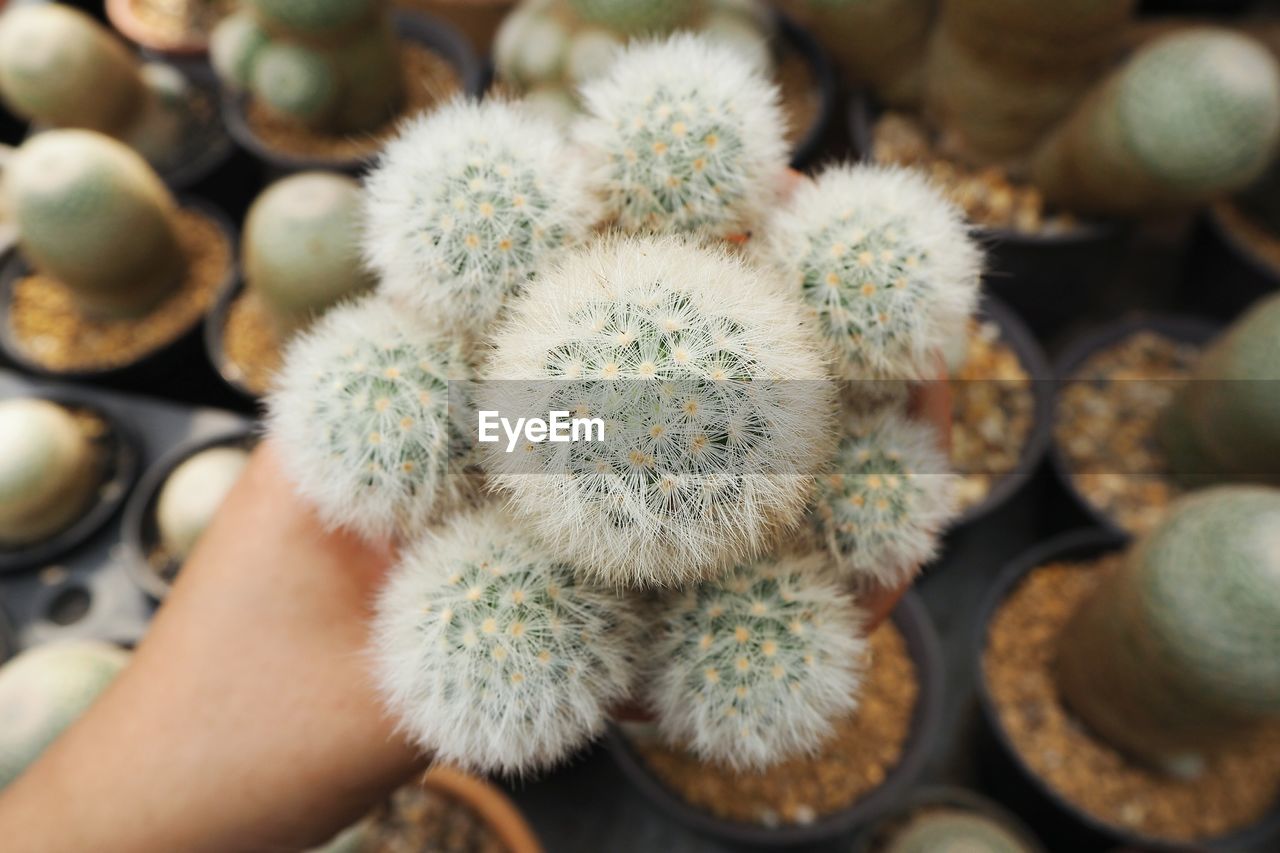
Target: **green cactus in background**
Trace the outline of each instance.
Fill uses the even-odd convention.
[[[241,254],[247,288],[266,309],[280,334],[285,336],[305,325],[334,303],[365,290],[374,285],[374,277],[362,267],[359,238],[362,196],[358,182],[345,176],[318,171],[290,176],[271,185],[254,202],[246,218],[241,244]]]
[[[1262,487],[1232,486],[1198,492],[1177,502],[1160,526],[1130,549],[1121,568],[1107,577],[1069,623],[1060,640],[1056,677],[1066,703],[1087,725],[1112,744],[1157,767],[1179,775],[1195,775],[1208,752],[1246,736],[1255,721],[1280,718],[1280,491]]]
[[[175,203],[164,184],[136,152],[106,136],[88,130],[47,131],[28,140],[14,154],[5,172],[4,199],[17,224],[20,248],[28,261],[41,273],[60,281],[75,293],[79,307],[86,315],[111,318],[142,315],[176,288],[184,272],[185,259],[174,228]]]
[[[1037,853],[1039,848],[1029,846],[1026,842],[995,819],[970,811],[942,808],[929,808],[909,818],[899,827],[876,849],[878,853]]]
[[[1185,384],[1162,417],[1161,434],[1172,470],[1191,484],[1209,481],[1261,481],[1280,485],[1280,296],[1272,296],[1255,305],[1203,354],[1191,381]]]
[[[964,159],[977,162],[1016,161],[1030,154],[1045,134],[1065,115],[1107,69],[1119,51],[1125,27],[1132,16],[1136,0],[1059,0],[1049,3],[1038,0],[950,0],[944,3],[930,48],[925,93],[926,112],[941,131],[943,148]]]
[[[241,11],[224,19],[211,36],[212,63],[226,86],[246,90],[272,112],[317,132],[352,133],[373,129],[392,117],[404,99],[399,49],[382,0],[315,0],[246,0]]]
[[[63,407],[44,400],[19,398],[0,402],[0,546],[13,547],[43,540],[65,528],[77,519],[91,501],[99,480],[99,457],[72,415]]]
[[[79,641],[44,646],[23,653],[0,668],[0,790],[9,785],[64,731],[81,716],[128,663],[130,653],[100,642]]]
[[[248,462],[248,452],[240,447],[229,446],[212,448],[198,453],[185,460],[168,476],[158,496],[155,515],[161,541],[169,556],[180,562],[186,559]]]
[[[184,77],[166,65],[142,65],[120,41],[86,14],[59,4],[21,5],[0,14],[0,97],[14,113],[47,126],[95,130],[121,139],[161,169],[177,165],[180,147],[192,122],[189,85]]]
[[[1268,51],[1253,39],[1225,30],[1203,27],[1169,34],[1146,45],[1094,92],[1045,141],[1032,160],[1032,177],[1051,202],[1082,213],[1124,215],[1201,202],[1215,195],[1240,189],[1259,177],[1274,156],[1280,135],[1280,69]]]
[[[689,21],[702,12],[707,4],[704,0],[568,0],[569,6],[587,22],[604,26],[621,33],[666,33]]]

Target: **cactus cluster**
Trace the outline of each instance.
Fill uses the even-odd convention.
[[[172,292],[181,281],[187,263],[175,227],[176,204],[162,181],[136,152],[105,135],[81,129],[44,132],[29,139],[13,154],[4,172],[3,199],[15,222],[23,255],[39,272],[60,282],[73,291],[84,314],[110,318],[142,315]]]
[[[44,539],[60,531],[76,520],[93,498],[100,481],[100,458],[73,415],[64,408],[50,401],[26,398],[17,398],[0,402],[0,546],[11,548]]]
[[[1095,732],[1144,761],[1178,775],[1194,775],[1203,765],[1204,753],[1248,735],[1254,722],[1280,719],[1280,490],[1250,486],[1231,486],[1203,490],[1179,501],[1155,530],[1131,548],[1119,570],[1107,576],[1066,627],[1059,644],[1057,682],[1067,703]]]
[[[519,292],[550,254],[585,239],[597,215],[581,169],[565,152],[565,141],[554,125],[497,101],[478,104],[461,99],[411,123],[386,149],[367,183],[364,252],[370,265],[381,277],[381,289],[392,298],[409,304],[443,328],[482,332],[497,315],[507,298]]]
[[[862,616],[850,596],[826,575],[825,559],[819,555],[769,557],[736,567],[716,582],[702,584],[668,595],[660,601],[661,623],[653,650],[654,670],[649,696],[664,737],[686,745],[704,759],[743,770],[760,768],[814,748],[830,733],[832,722],[853,712],[868,649],[861,635]]]
[[[185,460],[175,468],[165,481],[157,498],[155,516],[161,542],[170,557],[180,562],[187,558],[248,462],[248,452],[241,447],[227,446],[204,450]]]
[[[288,347],[269,406],[270,428],[279,441],[283,466],[301,496],[311,501],[326,524],[351,528],[370,539],[415,534],[436,515],[463,496],[466,478],[459,476],[465,447],[450,416],[448,380],[469,378],[468,365],[459,350],[412,314],[406,315],[384,301],[368,298],[330,311],[307,332],[298,336]]]
[[[191,88],[187,80],[170,66],[139,63],[121,41],[86,14],[63,4],[20,4],[0,14],[0,99],[15,113],[49,127],[89,129],[113,136],[138,151],[153,165],[161,169],[180,165],[182,145],[196,119],[190,114]]]
[[[514,772],[547,766],[602,731],[611,705],[628,697],[640,624],[628,601],[611,590],[594,588],[578,580],[571,566],[555,560],[493,506],[458,515],[411,547],[380,597],[376,625],[380,681],[390,703],[415,741],[442,760],[475,769]]]
[[[377,677],[390,709],[414,740],[446,761],[514,773],[559,761],[601,729],[615,703],[647,699],[668,738],[724,765],[756,768],[818,747],[836,717],[855,708],[866,630],[854,601],[862,594],[805,524],[816,479],[831,463],[839,437],[837,393],[821,334],[807,318],[801,288],[722,237],[752,227],[752,241],[768,240],[765,210],[786,169],[773,94],[739,59],[688,36],[630,49],[592,94],[584,137],[600,149],[641,124],[647,171],[627,174],[628,191],[607,168],[576,170],[560,132],[517,103],[455,104],[405,127],[367,184],[363,250],[380,284],[363,302],[334,308],[292,343],[270,399],[270,427],[289,478],[325,521],[374,539],[394,537],[405,547],[377,606]],[[880,344],[924,377],[927,352],[965,334],[978,260],[953,214],[911,179],[857,167],[838,201],[829,179],[817,193],[823,227],[856,210],[877,253],[906,240],[913,277],[904,308],[886,307]],[[874,546],[897,560],[886,583],[905,580],[942,520],[941,498],[915,488],[915,428],[887,426],[882,461],[904,488],[888,497],[897,516],[868,524],[876,538],[849,548],[856,563]],[[668,179],[685,171],[715,174],[715,188],[674,205]],[[545,421],[559,411],[598,422],[579,440],[554,440]],[[663,650],[652,656],[636,628],[659,599]],[[627,206],[623,194],[665,201],[660,218]],[[494,412],[507,434],[485,439],[484,416]],[[470,488],[482,476],[496,499],[487,502]],[[483,365],[481,382],[463,385],[469,364]],[[713,135],[716,156],[697,157]],[[603,216],[595,198],[615,204]]]
[[[956,511],[954,478],[934,428],[891,412],[869,418],[851,418],[837,453],[833,472],[819,479],[814,518],[840,573],[859,582],[868,582],[892,588],[910,580],[924,563],[934,557],[943,527]]]
[[[240,10],[224,19],[211,35],[211,58],[223,84],[245,91],[279,116],[317,132],[354,133],[374,129],[394,116],[404,98],[399,49],[383,0],[243,0]]]
[[[241,256],[247,290],[261,303],[282,338],[307,325],[331,305],[373,287],[374,278],[363,268],[360,251],[361,206],[362,198],[359,184],[352,178],[332,173],[310,172],[287,177],[273,184],[256,198],[246,217],[241,243]]]
[[[839,377],[847,380],[924,379],[936,377],[938,351],[945,348],[975,308],[981,267],[980,253],[969,238],[961,214],[919,174],[899,169],[879,169],[862,166],[838,166],[827,169],[814,182],[802,185],[768,221],[757,250],[762,260],[775,266],[815,316],[833,352]]]
[[[494,339],[487,375],[496,383],[499,403],[488,408],[525,413],[562,407],[603,418],[607,437],[603,443],[541,444],[515,455],[496,444],[486,459],[494,481],[560,556],[605,581],[665,585],[688,582],[753,555],[802,513],[812,473],[821,466],[828,450],[833,393],[810,333],[768,275],[729,254],[672,237],[605,241],[568,256],[535,284]]]
[[[96,642],[80,641],[44,646],[24,652],[0,667],[0,790],[9,785],[65,730],[85,712],[129,661],[129,654],[119,648]]]
[[[748,232],[776,202],[779,178],[786,168],[787,154],[777,89],[733,51],[685,34],[663,42],[628,47],[604,77],[585,86],[582,93],[587,115],[576,129],[593,169],[593,182],[601,194],[607,219],[625,232],[698,233],[716,238]]]

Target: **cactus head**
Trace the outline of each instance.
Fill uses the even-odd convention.
[[[245,220],[241,251],[247,286],[267,309],[279,332],[286,334],[304,326],[330,306],[373,286],[373,277],[362,268],[359,242],[361,201],[360,185],[352,178],[331,173],[311,172],[294,175],[274,183],[255,200]]]
[[[97,642],[80,641],[47,645],[24,652],[0,667],[0,790],[9,785],[60,735],[85,712],[128,662],[130,654],[116,647]]]
[[[968,235],[961,214],[920,175],[903,169],[866,166],[840,166],[827,169],[814,182],[803,184],[770,220],[757,250],[762,259],[776,266],[814,314],[835,356],[839,378],[861,380],[936,378],[938,353],[950,340],[964,335],[968,318],[976,307],[982,255]]]
[[[371,540],[414,533],[466,492],[466,478],[454,467],[459,447],[449,413],[448,379],[466,379],[467,367],[458,352],[416,317],[378,299],[372,297],[333,309],[291,343],[269,400],[270,432],[278,445],[283,466],[301,496],[310,502],[327,525],[349,528]]]
[[[845,592],[825,574],[825,556],[814,554],[801,557],[786,556],[735,567],[725,578],[671,594],[662,601],[663,620],[653,655],[655,673],[650,694],[660,732],[675,745],[690,749],[702,759],[741,770],[761,768],[803,752],[816,750],[837,719],[854,711],[867,649],[862,635],[863,617]]]
[[[173,224],[175,204],[164,184],[136,152],[109,137],[88,131],[70,130],[45,132],[29,139],[15,152],[5,170],[4,195],[19,230],[19,243],[26,258],[38,271],[56,279],[74,291],[81,310],[88,315],[111,317],[141,315],[170,293],[180,280],[186,263]]]
[[[0,402],[0,544],[10,547],[38,541],[56,533],[77,519],[91,499],[98,485],[98,458],[84,433],[66,409],[45,400],[19,398]]]
[[[754,555],[771,542],[775,533],[800,519],[813,476],[829,454],[833,388],[825,380],[825,367],[808,328],[768,275],[721,248],[705,248],[675,237],[608,239],[566,257],[532,286],[495,339],[488,376],[508,381],[486,385],[496,396],[481,407],[519,418],[563,409],[603,419],[604,441],[530,445],[508,453],[504,444],[486,444],[488,472],[559,557],[608,583],[671,585],[698,579]]]
[[[1258,487],[1233,486],[1203,490],[1177,502],[1157,528],[1130,550],[1124,562],[1080,608],[1060,639],[1057,681],[1069,706],[1106,740],[1153,764],[1175,772],[1190,772],[1205,753],[1247,734],[1253,721],[1280,719],[1280,491]]]
[[[186,559],[248,462],[248,452],[238,447],[216,447],[195,454],[177,466],[167,478],[159,494],[156,506],[156,522],[162,543],[170,556],[180,562]]]
[[[309,127],[319,129],[327,126],[338,106],[340,96],[339,79],[329,59],[319,51],[303,45],[287,42],[270,42],[258,52],[253,65],[251,88],[254,96],[272,111]]]
[[[330,40],[373,19],[383,8],[383,0],[243,0],[243,4],[268,31],[284,33],[302,40],[319,41]]]
[[[146,92],[136,61],[123,44],[88,15],[63,5],[50,3],[14,6],[0,15],[0,97],[17,114],[52,126],[85,128],[115,135],[125,129],[141,108]]]
[[[841,575],[893,589],[910,581],[921,565],[936,555],[939,536],[955,510],[954,478],[950,475],[948,460],[932,427],[891,413],[849,424],[839,448],[833,473],[820,479],[814,515]]]
[[[558,76],[564,64],[568,47],[569,32],[554,15],[532,4],[521,4],[504,18],[495,36],[494,49],[494,64],[499,77],[505,81],[526,86],[548,81]]]
[[[379,599],[374,631],[378,652],[378,674],[384,695],[408,735],[440,759],[476,770],[514,773],[543,768],[563,758],[602,730],[611,705],[627,697],[634,667],[630,655],[639,627],[630,606],[613,592],[584,585],[569,566],[549,558],[531,536],[492,505],[456,516],[406,551]]]
[[[1024,839],[996,819],[971,811],[954,808],[927,808],[909,817],[896,827],[876,850],[880,853],[1038,853],[1039,848],[1030,846]]]
[[[252,84],[253,70],[258,54],[268,44],[269,36],[248,11],[240,10],[222,19],[211,33],[209,47],[210,60],[220,80],[228,87],[243,90],[250,88]]]
[[[733,49],[683,33],[666,41],[629,45],[603,76],[583,87],[582,96],[587,113],[578,129],[609,219],[624,232],[694,232],[710,237],[724,237],[749,231],[772,205],[788,162],[778,90]]]
[[[702,12],[706,5],[705,0],[568,0],[568,5],[585,21],[625,34],[660,33],[668,32],[690,21]]]
[[[584,176],[564,150],[565,142],[555,126],[510,103],[457,101],[411,124],[385,149],[378,167],[367,180],[364,250],[370,266],[380,274],[384,293],[414,305],[442,327],[480,332],[497,316],[505,300],[524,286],[551,253],[586,237],[594,215]]]

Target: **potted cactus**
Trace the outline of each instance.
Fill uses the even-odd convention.
[[[860,834],[853,847],[853,853],[933,853],[937,851],[968,850],[977,853],[1043,853],[1044,848],[1031,831],[1000,805],[968,790],[960,788],[931,787],[918,790]]]
[[[124,380],[174,366],[157,363],[193,343],[203,315],[234,275],[231,227],[220,214],[202,204],[179,205],[153,170],[132,149],[103,134],[78,129],[39,133],[15,152],[5,171],[4,200],[17,226],[19,248],[3,269],[4,322],[0,326],[0,344],[10,359],[30,371],[50,376]]]
[[[0,790],[9,785],[65,730],[80,717],[128,663],[129,653],[117,647],[93,641],[76,641],[38,647],[22,653],[0,668],[0,767]]]
[[[247,0],[213,30],[210,46],[212,63],[229,95],[224,100],[224,118],[238,142],[280,172],[326,167],[353,172],[371,160],[401,118],[416,113],[459,92],[479,94],[481,71],[469,45],[451,28],[423,16],[400,13],[393,19],[384,0],[331,0],[302,4],[269,0]]]
[[[212,90],[167,64],[140,61],[111,33],[83,12],[58,4],[22,4],[0,14],[0,99],[17,115],[33,122],[37,128],[79,128],[108,134],[138,151],[173,186],[184,189],[205,177],[229,158],[232,146],[223,129]]]
[[[374,674],[404,731],[441,761],[475,770],[520,773],[550,767],[591,741],[628,707],[650,718],[663,749],[714,774],[768,773],[770,767],[820,760],[837,728],[846,746],[887,731],[893,745],[859,784],[814,806],[810,821],[908,781],[936,722],[936,683],[930,630],[913,604],[868,637],[931,554],[952,510],[951,479],[932,428],[912,418],[906,403],[940,373],[940,351],[965,334],[976,303],[980,258],[957,213],[918,177],[888,169],[837,166],[784,200],[785,157],[775,92],[740,54],[704,38],[682,36],[627,48],[609,73],[589,86],[573,157],[559,127],[518,104],[457,102],[405,128],[367,181],[365,252],[380,281],[376,293],[332,310],[291,342],[269,400],[269,436],[296,491],[326,523],[399,546],[399,561],[378,601]],[[599,433],[562,441],[526,422],[558,412],[599,421]],[[687,803],[716,832],[769,836],[773,830]],[[893,695],[892,712],[859,716],[859,695]],[[638,775],[682,799],[680,784],[647,765]],[[642,646],[645,621],[658,624],[659,656]],[[862,814],[803,828],[827,835]],[[501,441],[486,436],[486,418],[503,421]],[[887,652],[868,664],[868,647]]]
[[[1011,565],[990,597],[979,647],[984,713],[1005,758],[1011,759],[1024,791],[1033,792],[1075,822],[1076,834],[1058,836],[1079,845],[1107,842],[1156,849],[1250,849],[1272,835],[1280,821],[1275,799],[1280,786],[1280,681],[1275,626],[1279,624],[1275,533],[1280,516],[1280,491],[1260,486],[1213,487],[1181,499],[1152,531],[1131,545],[1112,534],[1073,535],[1047,544]]]
[[[578,90],[605,74],[628,41],[691,31],[734,50],[756,69],[776,77],[784,88],[783,108],[787,116],[787,143],[794,149],[793,162],[800,168],[814,157],[830,117],[834,83],[828,61],[810,35],[757,0],[626,0],[524,0],[507,16],[495,38],[493,58],[499,84],[525,97],[531,107],[560,122],[570,123],[580,111],[586,95]]]
[[[235,390],[252,399],[267,391],[287,339],[337,302],[367,290],[374,282],[361,263],[359,239],[361,197],[358,182],[344,174],[306,171],[274,182],[255,199],[245,219],[240,246],[243,288],[233,287],[222,293],[205,322],[205,349],[222,378]]]

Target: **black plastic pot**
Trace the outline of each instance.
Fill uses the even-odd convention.
[[[718,818],[691,805],[665,786],[647,767],[634,750],[625,734],[615,726],[610,729],[606,742],[612,756],[626,777],[646,798],[667,815],[697,832],[732,842],[760,846],[784,846],[818,841],[836,836],[875,819],[897,802],[913,783],[929,760],[943,724],[943,700],[944,678],[940,646],[936,631],[916,592],[908,592],[891,617],[905,639],[908,651],[915,664],[919,681],[919,691],[909,733],[898,764],[889,771],[879,787],[841,811],[818,818],[811,823],[773,828]]]
[[[70,389],[37,391],[31,395],[69,408],[90,412],[107,424],[107,431],[97,442],[102,455],[101,482],[91,503],[75,522],[47,539],[15,548],[0,548],[0,574],[29,570],[45,566],[77,548],[102,528],[120,509],[138,477],[140,465],[140,449],[131,428],[99,406],[83,398]]]
[[[1050,340],[1081,316],[1104,305],[1104,295],[1115,286],[1130,234],[1128,225],[1118,222],[1087,222],[1061,233],[1028,234],[1006,229],[976,227],[973,232],[986,251],[984,287],[1014,309],[1041,340]],[[864,161],[871,158],[873,129],[880,110],[865,93],[857,93],[849,100],[849,128],[855,151]]]
[[[968,509],[952,522],[950,530],[954,531],[980,521],[998,510],[1023,489],[1039,467],[1047,452],[1051,441],[1054,375],[1043,349],[1017,314],[990,294],[984,296],[980,310],[980,317],[991,320],[999,327],[1001,339],[1012,348],[1031,380],[1031,390],[1034,397],[1034,419],[1016,468],[997,480],[984,500]]]
[[[989,623],[1002,603],[1025,577],[1039,566],[1062,561],[1086,561],[1123,548],[1129,541],[1125,535],[1106,530],[1082,530],[1061,535],[1039,545],[1015,559],[1002,572],[984,601],[971,651],[975,672],[979,673],[977,686],[983,727],[979,756],[985,781],[1001,801],[1015,810],[1044,837],[1053,839],[1055,849],[1078,851],[1108,851],[1123,847],[1155,853],[1162,851],[1188,853],[1195,851],[1275,850],[1280,834],[1280,804],[1259,823],[1227,836],[1191,843],[1169,842],[1101,822],[1066,800],[1025,763],[1000,722],[998,710],[985,679],[983,657],[986,646]]]
[[[159,602],[166,597],[180,566],[172,558],[161,571],[149,557],[160,549],[160,538],[155,515],[160,492],[170,476],[179,465],[196,454],[210,448],[229,446],[251,449],[256,443],[259,431],[251,425],[198,440],[173,448],[146,470],[127,503],[122,522],[122,559],[131,579],[148,595]]]
[[[6,361],[27,373],[46,378],[87,383],[203,402],[224,392],[211,373],[204,358],[200,338],[204,316],[194,318],[189,327],[171,341],[127,364],[97,369],[60,371],[51,370],[27,354],[14,332],[9,318],[15,284],[31,271],[20,251],[14,251],[0,268],[0,353]],[[183,206],[201,213],[215,222],[228,243],[230,260],[222,282],[216,288],[218,294],[230,288],[239,275],[236,257],[238,238],[235,227],[221,211],[197,199],[183,198]],[[180,381],[169,381],[178,376]]]
[[[1177,342],[1200,345],[1209,342],[1219,331],[1221,326],[1203,318],[1160,315],[1137,317],[1111,324],[1080,336],[1066,347],[1055,362],[1056,388],[1063,389],[1081,364],[1096,353],[1118,344],[1139,332],[1152,331]],[[1051,441],[1050,460],[1057,480],[1082,512],[1098,526],[1122,535],[1127,533],[1116,521],[1087,499],[1080,491],[1070,473],[1070,466],[1066,455],[1053,433],[1052,427],[1056,422],[1056,400],[1055,413],[1051,423],[1050,436]]]
[[[829,56],[812,33],[788,16],[776,11],[776,28],[779,36],[789,50],[795,51],[805,62],[819,92],[819,107],[812,124],[797,143],[792,153],[790,164],[795,170],[803,170],[810,166],[821,150],[834,118],[837,105],[837,80],[834,66]]]
[[[1280,268],[1264,259],[1243,237],[1231,229],[1221,216],[1217,206],[1208,206],[1198,217],[1181,289],[1181,304],[1194,311],[1219,320],[1232,320],[1260,298],[1280,292]]]
[[[222,101],[222,113],[228,131],[237,143],[267,165],[273,177],[309,170],[331,170],[356,175],[374,162],[377,152],[357,157],[334,159],[294,156],[271,147],[254,132],[246,117],[248,94],[226,89]],[[423,14],[398,11],[393,16],[395,31],[401,39],[416,43],[440,55],[453,66],[460,76],[462,93],[478,98],[483,94],[486,76],[483,64],[463,35],[448,23]]]
[[[1039,839],[1010,812],[998,804],[974,792],[964,788],[938,786],[921,788],[914,791],[896,808],[859,833],[849,853],[877,853],[884,841],[883,834],[898,822],[908,818],[915,812],[932,808],[945,808],[956,809],[990,818],[1002,826],[1021,842],[1028,852],[1043,853],[1044,849]]]

